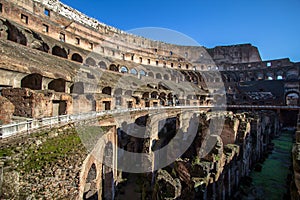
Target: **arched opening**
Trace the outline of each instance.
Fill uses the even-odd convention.
[[[166,99],[166,93],[162,92],[163,93],[160,93],[159,97],[160,101],[160,105],[165,105]]]
[[[154,78],[154,74],[151,72],[149,72],[148,75],[148,77]]]
[[[110,200],[114,199],[114,184],[113,171],[111,167],[113,164],[113,146],[111,142],[109,142],[105,147],[103,157],[103,162],[104,164],[102,166],[103,170],[101,171],[103,172],[102,177],[102,199],[106,200]]]
[[[121,88],[117,88],[116,90],[115,88],[114,95],[115,96],[122,96],[122,89]]]
[[[141,77],[144,76],[146,76],[146,72],[144,70],[140,70],[140,72],[139,72]]]
[[[82,63],[83,61],[83,59],[81,55],[77,53],[74,53],[71,58],[71,60],[75,61],[76,62]]]
[[[151,98],[156,99],[158,98],[158,92],[155,91],[151,93]]]
[[[104,94],[111,95],[112,89],[111,87],[106,87],[102,89],[102,94]]]
[[[89,57],[88,57],[85,62],[87,65],[92,66],[96,66],[96,62],[93,58]]]
[[[24,88],[28,88],[34,90],[41,90],[42,88],[42,75],[36,73],[28,75],[21,80],[21,87]]]
[[[126,96],[132,96],[132,91],[131,90],[127,90],[125,93]]]
[[[283,80],[283,71],[278,71],[276,74],[276,80]]]
[[[118,67],[114,64],[112,64],[109,66],[109,70],[117,72],[119,72],[119,71]]]
[[[279,80],[283,80],[283,76],[281,75],[277,75],[276,79]]]
[[[165,74],[164,76],[164,80],[169,80],[169,75]]]
[[[84,94],[84,86],[83,82],[76,82],[71,86],[70,91],[71,93],[78,94]]]
[[[16,27],[9,22],[10,21],[5,21],[4,24],[8,27],[7,34],[8,32],[7,39],[9,40],[26,46],[27,44],[27,39],[25,35]]]
[[[107,67],[107,66],[105,62],[104,61],[100,61],[99,64],[98,64],[101,69],[105,69],[106,71]]]
[[[131,69],[130,72],[131,74],[136,75],[137,75],[137,70],[135,69]]]
[[[147,92],[143,93],[142,99],[143,98],[144,99],[148,99],[150,94],[148,93],[150,92]]]
[[[264,78],[264,77],[263,73],[259,72],[258,74],[257,72],[257,79],[259,80],[263,80]]]
[[[83,196],[83,199],[85,200],[98,199],[98,191],[96,187],[96,183],[97,171],[95,164],[93,163],[89,170],[86,180],[85,186],[85,190],[86,190]]]
[[[60,57],[68,59],[66,58],[68,58],[66,50],[63,48],[57,47],[59,46],[54,46],[52,49],[52,55],[53,55]]]
[[[156,79],[162,79],[162,75],[159,73],[156,74]]]
[[[128,73],[128,68],[126,66],[122,66],[120,70],[121,73]]]
[[[171,77],[171,81],[176,81],[176,78],[173,74]]]
[[[298,74],[297,70],[293,69],[292,70],[288,70],[286,74],[286,80],[297,80],[298,78]]]
[[[286,105],[289,106],[297,106],[299,103],[299,94],[295,92],[289,92],[291,93],[287,93],[286,96],[285,101],[286,99]]]
[[[51,90],[53,90],[57,92],[65,92],[66,82],[64,79],[56,79],[52,81],[48,84],[48,89]]]
[[[269,80],[274,80],[274,74],[270,72],[269,71],[266,75],[266,79]]]

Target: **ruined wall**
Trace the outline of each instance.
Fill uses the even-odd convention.
[[[0,125],[6,124],[11,122],[11,119],[13,114],[15,110],[15,106],[7,99],[4,97],[0,96]]]
[[[69,95],[61,93],[56,93],[52,91],[34,91],[29,89],[23,88],[6,88],[2,90],[2,95],[8,99],[15,106],[14,115],[24,117],[35,118],[48,117],[55,116],[54,112],[53,105],[55,101],[65,102],[65,113],[60,113],[63,114],[72,113],[72,99]]]
[[[184,156],[176,161],[173,165],[158,171],[157,175],[155,195],[160,199],[168,198],[173,199],[179,198],[182,199],[218,199],[231,198],[238,187],[241,179],[249,174],[250,169],[254,167],[255,163],[264,158],[267,152],[267,148],[263,148],[271,142],[265,137],[272,138],[279,131],[279,122],[275,113],[271,112],[263,113],[263,112],[256,115],[242,114],[230,114],[226,116],[226,122],[224,128],[220,137],[216,136],[217,143],[212,151],[205,158],[200,158],[195,154],[195,150],[200,148],[201,140],[204,136],[206,127],[205,123],[201,123],[202,127],[201,135],[197,136],[194,143]]]

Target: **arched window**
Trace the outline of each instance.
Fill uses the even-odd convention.
[[[59,46],[54,46],[52,49],[52,55],[58,56],[64,58],[68,59],[66,58],[68,58],[66,50],[63,48],[57,47]]]
[[[286,79],[289,80],[296,79],[294,80],[298,79],[298,74],[297,70],[293,69],[289,70],[288,70],[286,74]]]
[[[118,68],[115,64],[111,64],[109,68],[109,70],[117,72],[119,72]]]
[[[140,72],[140,76],[146,76],[146,72],[144,70],[140,70],[139,74]]]
[[[130,96],[132,96],[132,91],[131,90],[127,90],[125,93],[125,95]]]
[[[106,87],[102,89],[102,94],[104,94],[111,95],[112,89],[111,87]]]
[[[99,64],[98,64],[101,69],[107,69],[107,66],[105,62],[104,61],[100,61]]]
[[[51,90],[53,90],[57,92],[65,92],[66,82],[64,79],[56,79],[52,81],[48,84],[48,89]]]
[[[70,89],[71,93],[80,94],[84,94],[84,84],[81,82],[77,82],[73,84]]]
[[[158,92],[155,91],[151,93],[151,98],[157,99],[158,96]]]
[[[277,75],[277,80],[282,80],[283,78],[283,76],[281,75]]]
[[[122,89],[121,88],[117,88],[114,92],[114,96],[121,96],[122,94]]]
[[[157,73],[156,75],[156,79],[162,79],[162,77],[160,73]]]
[[[28,88],[34,90],[41,90],[42,88],[42,75],[36,73],[28,75],[21,80],[21,87],[24,88]]]
[[[123,73],[128,73],[128,68],[126,66],[122,66],[120,72]]]
[[[75,61],[76,62],[82,63],[83,61],[83,59],[81,55],[76,53],[74,53],[71,58],[71,60]]]
[[[257,79],[259,80],[263,80],[264,78],[264,77],[263,73],[259,72],[257,74]]]
[[[92,66],[96,66],[96,61],[92,58],[88,57],[85,62],[87,65]]]
[[[137,75],[137,70],[135,69],[131,69],[130,72],[132,74]]]
[[[169,80],[169,75],[165,74],[164,76],[164,80]]]
[[[150,77],[154,78],[154,74],[151,72],[149,72],[148,75],[148,77]]]

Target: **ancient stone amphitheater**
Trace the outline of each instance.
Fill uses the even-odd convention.
[[[292,62],[287,58],[263,61],[257,48],[248,43],[229,46],[219,46],[210,49],[200,46],[182,46],[156,41],[130,34],[116,28],[103,24],[56,0],[0,0],[0,136],[1,140],[0,165],[2,172],[0,179],[0,197],[9,199],[123,199],[130,197],[126,191],[140,199],[230,199],[239,185],[241,178],[247,175],[254,164],[263,158],[273,137],[279,134],[280,128],[284,126],[297,127],[297,116],[299,112],[300,62]],[[152,171],[135,176],[118,168],[124,160],[119,156],[117,147],[131,152],[148,153],[150,162],[153,160],[155,150],[168,144],[174,136],[172,132],[188,132],[192,117],[191,113],[196,113],[199,125],[197,134],[190,147],[171,166],[165,166],[164,170],[152,168]],[[91,135],[89,139],[79,134],[75,127],[79,124],[97,124],[105,138],[105,145],[101,149],[104,156],[99,160],[92,152],[98,135]],[[221,113],[224,120],[224,127],[219,134],[212,136],[216,141],[211,152],[200,158],[199,149],[208,136],[209,122],[219,117],[217,113]],[[140,138],[127,135],[131,123],[150,128],[150,139]],[[140,188],[135,190],[129,187],[140,180]],[[165,121],[164,128],[159,129],[161,121]],[[111,162],[111,166],[106,166],[102,162]],[[297,180],[293,192],[297,190]]]

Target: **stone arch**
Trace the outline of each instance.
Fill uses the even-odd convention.
[[[166,74],[163,76],[164,80],[169,80],[170,78],[168,74]]]
[[[16,27],[9,22],[10,21],[5,21],[5,23],[4,23],[7,27],[8,28],[7,33],[7,39],[9,40],[26,46],[27,44],[27,39],[24,33],[21,32],[23,31],[21,31]]]
[[[154,74],[151,72],[149,72],[148,75],[148,77],[150,77],[154,78]]]
[[[68,59],[66,58],[68,58],[67,51],[65,49],[58,46],[54,46],[52,49],[52,55],[53,55],[60,57]]]
[[[271,72],[267,72],[266,75],[266,80],[274,80],[275,78],[273,73]]]
[[[96,62],[95,59],[94,59],[90,57],[88,57],[85,61],[86,64],[90,66],[96,66]]]
[[[117,72],[119,72],[119,68],[114,64],[112,64],[109,66],[109,70]]]
[[[35,74],[30,74],[24,77],[21,81],[21,87],[24,88],[28,88],[34,90],[41,90],[42,88],[42,75],[41,75],[37,73],[33,73]]]
[[[100,61],[98,64],[101,69],[105,69],[106,71],[107,67],[107,66],[105,62],[104,61]]]
[[[284,75],[283,71],[279,70],[281,71],[277,71],[276,74],[276,80],[283,80],[284,79]]]
[[[85,186],[85,190],[83,195],[83,199],[85,200],[90,199],[98,199],[98,195],[99,197],[96,181],[97,183],[97,169],[95,163],[93,163],[90,168],[88,172],[88,174],[86,178]]]
[[[156,99],[158,98],[158,92],[154,91],[151,93],[151,98]]]
[[[84,94],[84,86],[83,82],[75,82],[70,88],[70,92],[76,94]]]
[[[102,175],[102,199],[106,200],[110,200],[114,199],[114,180],[113,169],[110,167],[108,166],[113,166],[113,146],[111,142],[108,142],[105,147],[104,149],[103,158],[103,162],[102,169],[103,174]]]
[[[57,92],[65,92],[66,85],[66,81],[65,80],[60,78],[61,79],[56,79],[51,81],[48,85],[48,89],[51,90],[53,90]]]
[[[176,81],[176,76],[172,75],[171,76],[171,81]]]
[[[261,72],[257,72],[256,74],[257,80],[263,80],[264,78],[264,74]]]
[[[291,91],[287,93],[286,92],[285,99],[286,105],[291,106],[295,106],[299,105],[299,93],[295,91]]]
[[[114,96],[122,96],[122,89],[120,88],[118,88],[114,90]]]
[[[106,94],[111,96],[112,90],[112,88],[110,87],[106,87],[102,89],[102,94]]]
[[[125,90],[125,95],[130,96],[132,96],[132,91],[131,90],[127,90],[126,92]]]
[[[150,93],[149,92],[145,92],[144,94],[143,92],[142,98],[144,99],[148,99],[150,95]]]
[[[129,70],[128,69],[126,66],[122,66],[120,69],[120,72],[123,73],[128,73]]]
[[[295,69],[291,69],[287,71],[286,74],[286,80],[294,80],[298,79],[298,71]]]
[[[156,73],[156,79],[160,79],[161,80],[162,79],[162,75],[160,73]]]
[[[140,70],[139,73],[141,77],[144,76],[146,76],[146,72],[144,70]]]
[[[130,74],[137,75],[137,73],[138,73],[136,69],[135,70],[134,68],[130,70]]]
[[[71,60],[76,62],[83,63],[83,59],[81,55],[77,53],[74,53],[71,58]]]

